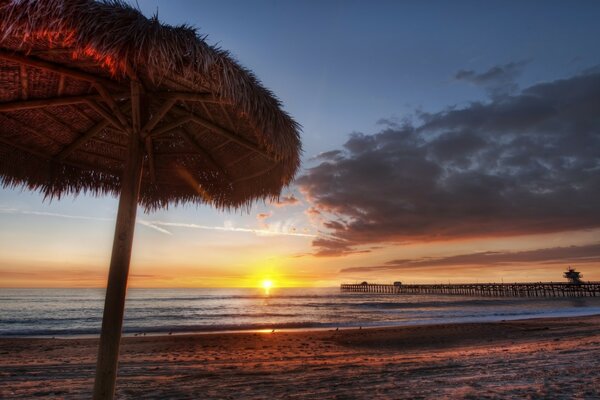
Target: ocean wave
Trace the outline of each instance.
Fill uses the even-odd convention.
[[[511,298],[470,298],[459,296],[361,294],[340,293],[338,289],[318,290],[277,289],[280,294],[266,297],[254,289],[217,290],[209,289],[195,290],[180,289],[159,290],[141,289],[130,291],[126,305],[124,331],[128,334],[140,333],[199,332],[269,329],[299,329],[337,327],[384,326],[493,320],[600,313],[600,298],[567,298],[553,299]],[[102,290],[69,289],[65,290],[8,290],[2,292],[2,314],[0,318],[0,336],[54,336],[97,335],[100,329],[103,303]]]

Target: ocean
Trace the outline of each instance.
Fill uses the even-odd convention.
[[[127,298],[124,326],[124,334],[133,335],[143,333],[152,334],[273,329],[304,329],[365,327],[506,320],[540,317],[573,316],[600,314],[600,298],[492,298],[430,295],[405,295],[341,293],[339,288],[274,288],[268,295],[261,289],[203,289],[129,289]],[[0,289],[0,336],[7,337],[32,336],[97,336],[100,330],[104,295],[103,289]]]

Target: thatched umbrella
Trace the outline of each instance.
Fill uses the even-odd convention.
[[[254,200],[278,197],[282,187],[290,183],[299,166],[300,141],[298,125],[282,110],[278,101],[250,72],[239,65],[224,51],[209,45],[190,28],[162,25],[156,18],[148,19],[137,10],[117,0],[0,0],[0,179],[4,187],[26,186],[51,198],[84,192],[96,195],[109,193],[120,196],[101,333],[94,399],[113,397],[127,280],[137,205],[153,210],[173,204],[206,203],[221,209],[232,209],[251,205]]]

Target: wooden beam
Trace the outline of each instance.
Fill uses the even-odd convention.
[[[72,48],[49,48],[51,49],[38,50],[34,50],[27,54],[37,56],[52,55],[63,55],[67,54],[70,55],[74,52]]]
[[[93,118],[87,114],[76,104],[70,104],[70,109],[74,110],[79,116],[80,118],[85,120],[89,122],[90,123],[97,123],[97,121]]]
[[[150,135],[152,138],[156,138],[158,136],[173,130],[180,127],[184,124],[191,121],[192,120],[192,116],[184,116],[180,118],[164,125],[158,128],[159,129],[154,129]]]
[[[236,179],[231,183],[235,183],[252,179],[259,177],[269,172],[279,165],[278,163],[275,164],[270,166],[254,174]]]
[[[87,150],[80,150],[81,153],[100,158],[114,162],[120,163],[124,163],[125,160],[114,157],[110,155],[104,154],[99,153]]]
[[[50,71],[59,74],[63,74],[72,78],[92,83],[99,83],[112,88],[119,88],[122,92],[122,86],[118,83],[102,77],[87,73],[83,71],[72,68],[66,67],[62,65],[25,55],[6,49],[0,48],[0,59],[11,61],[16,63]]]
[[[23,100],[27,100],[29,92],[29,82],[27,68],[25,65],[21,64],[20,67],[20,72],[21,94],[21,99]]]
[[[72,109],[82,118],[86,120],[91,123],[96,124],[97,122],[98,121],[87,114],[82,110],[75,104],[73,104],[69,106]],[[121,110],[123,113],[131,111],[130,110],[131,104],[128,102],[122,106]],[[122,135],[128,136],[130,134],[129,133],[119,129],[117,129],[113,131],[115,132]]]
[[[24,122],[16,118],[11,117],[5,114],[0,114],[1,117],[10,121],[16,124],[20,128],[18,129],[23,129],[27,131],[32,135],[36,136],[42,140],[48,141],[55,145],[60,146],[58,147],[65,145],[62,142],[50,136],[44,134],[39,131],[39,128],[34,128],[30,126]]]
[[[207,122],[208,121],[214,124],[214,118],[212,114],[208,108],[207,109],[206,104],[202,103],[200,104],[206,116],[208,116]]]
[[[226,138],[223,142],[216,146],[212,149],[210,150],[213,151],[217,151],[231,142],[231,140]]]
[[[229,180],[228,174],[225,170],[214,158],[209,152],[196,142],[191,133],[184,128],[177,131],[182,135],[202,157],[207,161],[210,166],[219,172],[224,175],[225,178]]]
[[[28,147],[20,145],[0,137],[0,142],[19,150],[42,159],[46,161],[50,160],[52,157],[46,154],[33,150]],[[97,165],[89,165],[84,162],[72,162],[64,159],[63,163],[70,166],[81,169],[92,169],[97,171],[100,170],[108,174],[113,174],[116,172],[102,168]],[[102,155],[89,153],[99,157],[103,157]]]
[[[47,118],[53,121],[64,129],[69,131],[72,133],[78,133],[73,127],[67,124],[67,123],[60,119],[52,113],[45,109],[39,109],[38,112],[40,112]]]
[[[239,162],[240,162],[247,158],[252,154],[254,153],[250,152],[246,152],[241,156],[229,163],[227,165],[228,168],[231,167]]]
[[[37,151],[33,150],[28,147],[15,143],[2,137],[0,137],[0,142],[24,152],[44,159],[48,159],[52,158],[50,156]]]
[[[132,131],[136,139],[139,140],[141,132],[142,127],[142,123],[141,121],[142,117],[141,102],[142,89],[140,83],[135,81],[131,81],[131,116]]]
[[[89,137],[89,141],[97,142],[103,144],[116,147],[117,148],[124,150],[128,147],[125,147],[127,146],[117,142],[104,139],[101,138],[96,136]]]
[[[271,160],[277,160],[265,150],[261,148],[256,144],[226,129],[207,119],[196,114],[191,110],[181,107],[174,106],[173,109],[180,114],[186,114],[192,117],[192,121],[203,126],[208,129],[229,139],[239,144],[240,145],[258,153]],[[212,118],[212,116],[204,104],[201,104],[207,114]]]
[[[110,124],[107,120],[104,120],[99,123],[83,134],[78,138],[60,151],[55,157],[57,160],[62,161],[88,140],[99,133]]]
[[[141,132],[142,138],[147,138],[150,134],[152,130],[162,119],[171,109],[178,99],[175,98],[170,98],[164,102],[161,107],[152,117],[144,127],[143,127]]]
[[[212,131],[225,137],[248,149],[256,152],[262,155],[271,160],[274,160],[273,156],[263,149],[259,147],[254,143],[224,128],[201,117],[194,114],[192,114],[192,121],[207,128]]]
[[[64,94],[65,80],[65,76],[64,74],[60,74],[58,85],[57,94],[58,97],[60,97]]]
[[[85,103],[88,101],[97,101],[102,99],[102,97],[98,95],[83,95],[81,96],[75,96],[57,97],[42,99],[32,99],[21,101],[22,100],[3,103],[0,103],[0,112],[24,110],[54,106],[59,106]]]
[[[233,130],[234,132],[236,129],[236,127],[229,114],[223,105],[224,104],[219,104],[219,108],[220,108],[222,112],[225,116],[229,124],[229,128]]]
[[[131,130],[124,126],[110,114],[110,112],[106,110],[101,106],[97,103],[93,101],[86,101],[87,105],[109,122],[116,128],[124,132],[128,132]]]
[[[160,158],[165,157],[178,157],[197,156],[199,152],[193,151],[174,151],[172,152],[164,152],[156,153],[155,151],[155,156]]]
[[[5,103],[0,103],[0,112],[13,111],[40,108],[52,106],[58,106],[82,103],[84,103],[89,100],[99,100],[101,97],[94,95],[93,96],[86,95],[82,96],[56,97],[55,98],[41,99],[34,100],[16,101]]]
[[[148,165],[150,177],[152,183],[156,183],[156,176],[155,167],[154,152],[153,148],[152,139],[151,137],[146,137],[144,143],[145,141],[145,146],[146,152],[148,159]]]
[[[226,104],[231,104],[231,102],[220,99],[216,97],[210,93],[199,93],[177,92],[152,92],[151,95],[169,99],[173,98],[177,100],[184,101],[200,102],[207,103]]]
[[[129,132],[129,121],[127,117],[122,113],[119,107],[116,102],[106,88],[100,84],[94,83],[93,85],[100,95],[105,103],[109,106],[110,109],[113,113],[118,119],[127,132]]]
[[[166,102],[152,120],[148,120],[149,110],[149,104],[148,97],[142,93],[145,89],[139,78],[130,64],[126,65],[126,72],[131,80],[131,96],[132,118],[132,137],[141,140],[145,138],[144,143],[145,151],[147,156],[150,179],[153,184],[156,183],[156,176],[152,138],[146,135],[144,131],[152,129],[164,116],[170,109],[175,102],[170,100]]]

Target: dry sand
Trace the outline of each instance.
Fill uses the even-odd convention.
[[[122,346],[117,395],[118,399],[266,399],[277,398],[324,399],[385,398],[400,399],[437,398],[600,399],[600,316],[589,317],[544,319],[523,321],[330,331],[214,334],[125,338]],[[93,339],[0,339],[0,398],[51,398],[90,399],[97,341]]]

